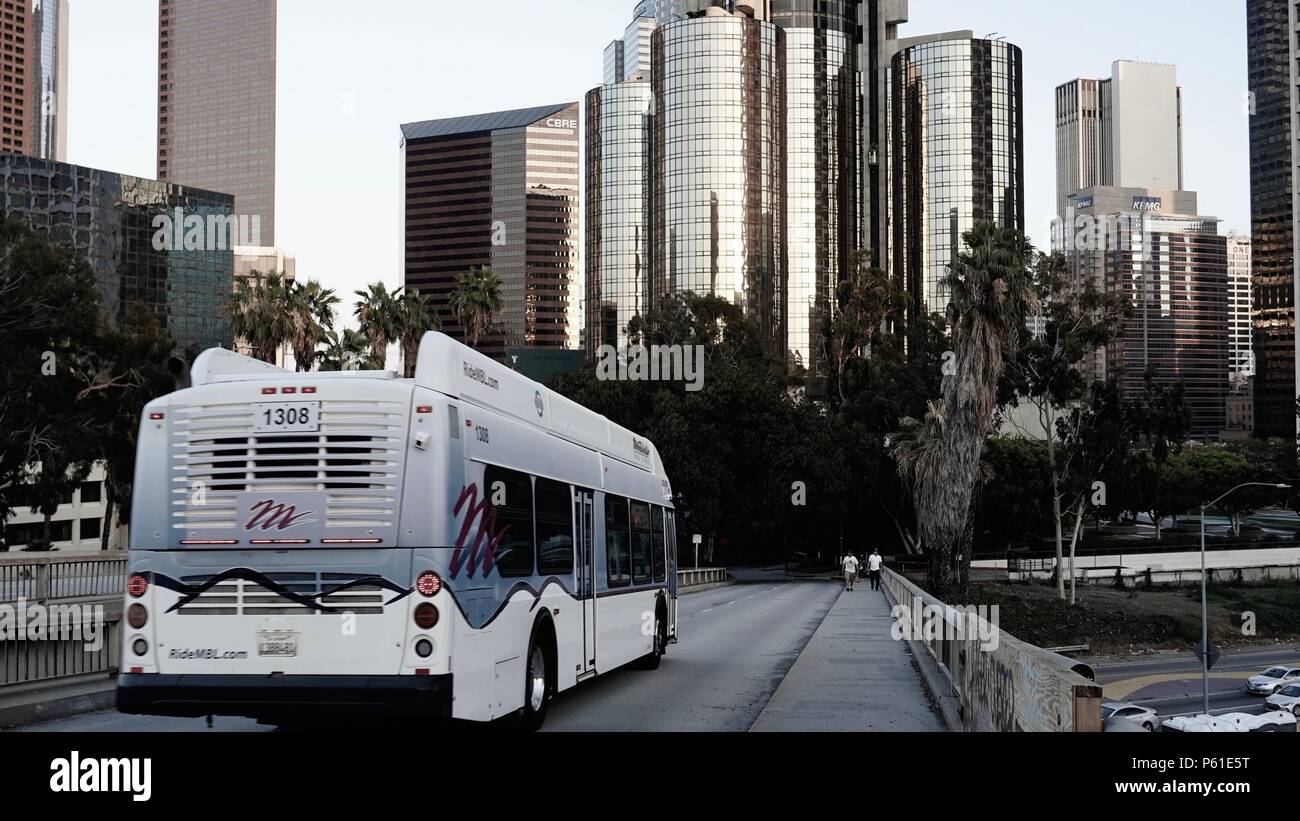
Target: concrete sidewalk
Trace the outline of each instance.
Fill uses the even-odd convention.
[[[935,708],[913,663],[908,643],[891,638],[891,607],[883,591],[871,592],[869,581],[859,583],[853,593],[844,590],[752,727],[752,732],[805,731],[947,732],[947,727]]]

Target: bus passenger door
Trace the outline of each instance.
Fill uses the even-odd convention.
[[[594,507],[592,492],[577,490],[574,496],[577,543],[577,571],[578,595],[582,602],[583,620],[583,642],[582,669],[579,679],[594,675],[596,671],[596,609],[593,541],[594,537],[593,511]]]

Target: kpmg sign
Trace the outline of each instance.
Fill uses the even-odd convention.
[[[1133,201],[1133,211],[1156,212],[1160,212],[1163,208],[1163,199],[1159,197],[1152,197],[1136,196]]]
[[[1094,198],[1091,196],[1082,196],[1077,198],[1076,205],[1076,209],[1092,208],[1094,204]]]

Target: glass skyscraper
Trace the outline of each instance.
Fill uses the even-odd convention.
[[[1296,335],[1296,249],[1294,173],[1297,161],[1292,124],[1300,101],[1296,85],[1297,38],[1300,34],[1295,3],[1287,0],[1247,0],[1248,63],[1252,110],[1250,119],[1252,236],[1254,287],[1255,420],[1257,436],[1293,439],[1297,431],[1297,370],[1300,366]]]
[[[212,225],[222,225],[233,212],[234,198],[230,195],[8,153],[0,155],[0,212],[47,236],[52,245],[69,249],[87,259],[96,276],[101,308],[108,321],[121,326],[133,304],[148,308],[176,342],[178,351],[193,355],[213,347],[231,348],[233,342],[226,310],[233,288],[234,247],[238,240],[232,231],[211,232]],[[203,247],[193,250],[159,241],[163,223],[173,227],[178,213],[185,219],[198,217],[205,226]]]
[[[653,293],[715,294],[743,307],[774,345],[784,349],[786,320],[784,298],[788,273],[786,211],[786,141],[785,32],[770,22],[716,10],[703,17],[673,20],[654,32],[652,68],[654,107],[651,166],[652,195],[651,264]]]
[[[633,318],[647,316],[652,308],[653,289],[650,280],[650,186],[649,182],[650,114],[653,103],[653,89],[648,81],[604,85],[589,92],[586,99],[586,347],[592,353],[602,346],[612,345],[623,351],[629,344],[627,328]]]
[[[982,220],[1025,232],[1023,149],[1023,60],[1020,48],[1004,41],[965,38],[930,41],[907,48],[894,55],[891,73],[893,206],[890,245],[894,277],[908,289],[915,310],[945,314],[950,299],[945,283],[950,265],[964,248],[963,235]]]

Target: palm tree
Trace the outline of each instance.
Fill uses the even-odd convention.
[[[427,332],[440,329],[441,325],[436,307],[428,295],[416,290],[409,290],[401,296],[398,305],[399,329],[399,339],[403,355],[405,378],[414,378],[420,341]]]
[[[1025,238],[1014,231],[983,221],[963,237],[967,249],[958,255],[945,282],[952,297],[949,312],[953,331],[954,367],[943,381],[941,437],[933,452],[916,464],[913,493],[921,539],[930,554],[930,591],[937,596],[965,592],[970,555],[972,501],[980,478],[984,445],[993,428],[999,382],[1006,362],[1019,344],[1018,332],[1026,312],[1036,309],[1027,268],[1034,251]]]
[[[333,290],[324,288],[317,282],[311,281],[304,284],[296,284],[289,291],[289,309],[292,328],[290,343],[294,353],[297,372],[311,371],[317,358],[317,348],[327,340],[328,333],[332,330],[335,316],[334,306],[340,301]]]
[[[396,289],[390,293],[383,283],[377,282],[369,285],[366,290],[353,292],[359,299],[355,306],[355,315],[360,324],[360,331],[369,341],[371,362],[380,370],[386,369],[387,347],[398,339],[400,335],[398,303],[401,297],[400,291]]]
[[[480,337],[486,333],[491,326],[493,316],[502,309],[501,284],[497,275],[491,268],[481,267],[457,276],[456,285],[449,298],[450,307],[465,329],[471,347],[477,347]]]
[[[360,332],[346,328],[341,334],[333,330],[328,330],[323,341],[324,346],[319,355],[320,370],[324,372],[334,372],[356,370],[377,370],[382,368],[372,361],[369,340]]]
[[[242,348],[259,361],[275,364],[279,349],[292,338],[293,330],[289,307],[290,284],[282,273],[263,273],[255,271],[245,277],[236,278],[234,295],[226,307],[237,349]]]

